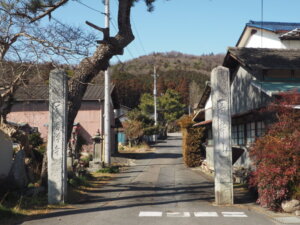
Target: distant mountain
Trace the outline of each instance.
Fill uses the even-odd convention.
[[[115,84],[118,91],[121,103],[130,107],[134,107],[138,105],[140,96],[145,92],[152,93],[153,87],[153,78],[152,76],[154,65],[156,68],[158,76],[158,94],[164,93],[169,88],[174,89],[182,94],[182,102],[188,105],[192,105],[196,102],[191,102],[196,100],[190,96],[193,95],[193,89],[198,85],[198,95],[200,95],[206,81],[210,79],[211,70],[222,63],[224,55],[220,54],[216,55],[211,54],[198,56],[185,54],[178,52],[169,52],[167,53],[155,53],[137,58],[123,63],[119,63],[112,66],[112,79]]]
[[[205,85],[205,81],[210,79],[211,70],[218,65],[222,64],[224,56],[220,54],[216,55],[211,54],[198,56],[185,54],[178,52],[169,52],[167,53],[155,53],[137,58],[123,63],[119,63],[111,66],[112,74],[112,80],[118,92],[120,103],[124,105],[132,108],[136,107],[139,103],[140,98],[143,93],[153,93],[153,68],[156,67],[158,76],[157,83],[158,95],[162,94],[169,88],[178,91],[182,97],[182,103],[192,106],[199,100],[199,97]],[[20,70],[24,67],[25,69],[30,66],[32,67],[28,72],[28,76],[24,79],[24,83],[32,85],[48,84],[49,72],[54,68],[51,63],[39,64],[40,65],[22,64],[19,65],[15,63],[4,65],[2,62],[0,74],[0,79],[9,82],[15,77],[8,72],[11,66]],[[61,65],[67,72],[68,76],[72,77],[75,66]],[[104,77],[102,71],[93,81],[93,83],[104,84]]]

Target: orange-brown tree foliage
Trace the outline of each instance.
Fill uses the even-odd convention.
[[[265,135],[261,138],[257,139],[250,151],[250,155],[255,165],[255,169],[250,180],[250,185],[257,187],[258,193],[259,194],[258,201],[262,206],[270,208],[274,210],[280,210],[280,206],[282,201],[287,199],[296,198],[300,199],[300,109],[296,107],[300,105],[300,94],[295,93],[281,94],[281,99],[270,105],[266,110],[276,116],[276,122],[271,125]]]

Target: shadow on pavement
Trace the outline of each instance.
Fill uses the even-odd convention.
[[[106,185],[107,190],[87,191],[90,193],[98,193],[96,194],[107,192],[107,193],[120,192],[125,193],[130,195],[126,196],[117,196],[110,198],[98,196],[96,197],[91,196],[92,198],[80,203],[81,206],[87,206],[92,203],[103,203],[102,206],[80,209],[59,211],[43,215],[34,216],[25,221],[31,221],[41,219],[87,213],[128,208],[143,206],[147,206],[162,205],[174,203],[185,202],[195,202],[200,201],[213,202],[212,191],[213,186],[211,183],[207,183],[191,184],[193,186],[169,187],[171,188],[165,187],[137,186],[133,182],[132,185],[124,185],[120,184],[112,185]],[[104,202],[110,202],[110,206],[106,206]],[[138,191],[142,193],[139,195],[135,194]],[[148,191],[152,193],[147,194],[143,193]],[[131,200],[127,202],[124,202],[122,206],[122,202],[122,201]],[[115,201],[117,205],[113,205]]]
[[[120,153],[115,156],[122,158],[137,159],[137,160],[142,159],[155,159],[164,158],[164,159],[171,158],[169,159],[177,158],[181,158],[182,156],[182,154],[174,153],[156,153],[151,152],[147,153],[124,153],[120,154]]]

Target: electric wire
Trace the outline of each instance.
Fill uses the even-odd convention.
[[[141,39],[137,28],[135,24],[134,20],[132,20],[133,26],[137,35],[138,39],[142,49],[143,49],[143,50],[145,54],[146,55],[147,55],[147,51],[146,51]]]
[[[111,18],[111,23],[117,33],[118,30],[116,26],[114,21],[116,20],[112,17]],[[135,58],[132,53],[128,47],[126,47],[125,50],[127,50],[131,57],[134,58]]]
[[[264,18],[264,0],[261,0],[261,48],[263,48],[263,28],[264,20],[263,22]]]
[[[82,5],[91,10],[101,14],[104,15],[105,15],[107,14],[90,6],[84,3],[79,0],[72,0],[76,2],[77,2],[77,3]],[[116,26],[114,21],[116,20],[112,17],[109,19],[111,19],[111,23],[116,32],[118,32],[117,26]],[[128,47],[124,49],[127,51],[128,51],[128,52],[132,58],[136,58],[134,56]],[[54,18],[53,18],[55,21],[65,27],[66,27],[65,25],[58,20]],[[122,60],[116,55],[114,56],[118,59],[119,63],[123,64]]]
[[[133,28],[137,36],[137,38],[141,48],[145,55],[147,55],[147,52],[143,44],[142,40],[140,36],[136,25],[134,21],[135,20],[131,20],[133,25]],[[118,0],[113,1],[117,4],[116,5],[118,4],[117,1]]]
[[[72,0],[76,2],[77,2],[77,3],[82,5],[88,8],[89,8],[89,9],[102,14],[105,15],[107,14],[94,8],[84,3],[79,0]]]
[[[72,0],[76,2],[77,2],[77,3],[82,5],[91,10],[102,14],[105,15],[106,15],[105,13],[90,6],[84,3],[79,0]],[[114,21],[116,20],[112,17],[111,18],[111,23],[116,32],[118,32],[117,26],[116,26]],[[135,58],[130,49],[128,47],[124,49],[129,53],[129,55],[133,58]],[[142,44],[141,41],[139,34],[137,33],[138,38],[139,42],[140,41],[143,51],[146,53],[145,49]],[[135,26],[135,25],[134,23],[134,27],[136,31],[137,32],[137,30]],[[120,59],[119,60],[120,62]]]

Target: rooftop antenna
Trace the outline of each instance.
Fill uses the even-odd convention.
[[[261,48],[263,48],[263,31],[264,17],[264,0],[261,0]]]

